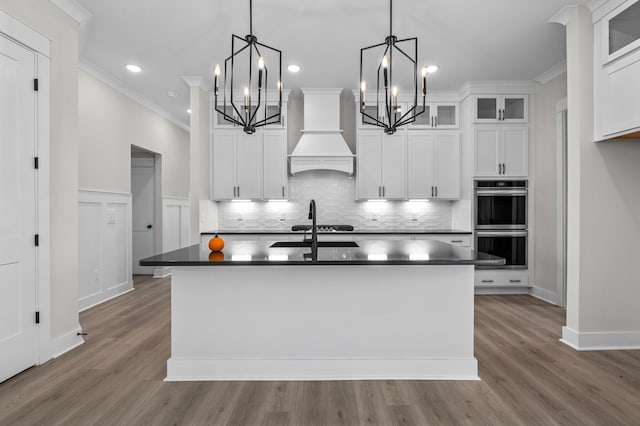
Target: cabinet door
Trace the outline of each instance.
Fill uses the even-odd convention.
[[[435,127],[441,129],[449,129],[458,128],[458,108],[457,104],[439,104],[434,106],[435,118]]]
[[[238,133],[236,141],[236,172],[237,198],[244,199],[257,199],[261,198],[261,181],[262,169],[260,147],[260,134],[249,135],[244,133]]]
[[[516,128],[509,128],[503,129],[502,142],[502,153],[504,168],[503,176],[527,176],[528,172],[528,127],[520,127]]]
[[[380,151],[381,149],[380,144],[382,136],[382,131],[371,131],[367,132],[363,131],[358,134],[357,159],[357,174],[358,198],[363,199],[373,199],[381,197]]]
[[[501,101],[502,107],[502,111],[501,115],[502,121],[509,122],[528,122],[528,96],[524,95],[520,95],[510,96],[508,95],[503,97]]]
[[[410,123],[409,127],[418,129],[423,128],[431,128],[433,121],[433,112],[434,110],[432,105],[426,103],[424,112],[418,115],[413,123]],[[420,103],[417,107],[418,112],[422,111],[422,106]]]
[[[227,121],[222,113],[215,109],[215,106],[212,102],[213,126],[215,128],[232,128],[236,125],[231,121]],[[236,114],[232,106],[228,104],[225,109],[222,103],[222,99],[219,99],[218,108],[220,111],[224,111],[227,116],[236,118]]]
[[[452,133],[450,134],[440,134],[436,135],[433,147],[433,167],[434,181],[436,188],[436,197],[439,199],[460,199],[460,142],[458,133]]]
[[[432,198],[434,194],[433,167],[433,148],[434,132],[427,133],[411,131],[408,136],[407,145],[408,156],[407,157],[407,195],[409,199],[425,199]]]
[[[282,131],[265,131],[263,137],[263,198],[268,199],[286,199],[287,189],[287,159],[286,132]]]
[[[498,176],[499,172],[498,166],[500,158],[498,149],[499,145],[500,131],[498,127],[483,127],[475,129],[475,176]]]
[[[406,198],[406,137],[404,133],[396,133],[392,135],[382,134],[381,148],[382,164],[382,176],[383,198],[390,199],[402,199]]]
[[[212,147],[211,151],[212,159],[212,169],[211,173],[212,181],[212,200],[226,200],[233,199],[235,195],[235,137],[236,135],[234,131],[217,131],[212,133]]]
[[[499,102],[499,98],[496,96],[476,96],[475,99],[475,107],[474,122],[491,122],[498,121],[499,117],[498,112],[500,108]]]

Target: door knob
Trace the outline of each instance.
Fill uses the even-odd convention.
[[[148,226],[147,224],[147,229],[152,229],[152,225],[150,223]]]

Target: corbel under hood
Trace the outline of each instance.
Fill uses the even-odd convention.
[[[353,168],[354,156],[343,137],[342,132],[339,128],[340,122],[340,89],[302,89],[304,96],[304,127],[303,134],[290,156],[290,169],[292,174],[312,170],[333,170],[353,174]]]

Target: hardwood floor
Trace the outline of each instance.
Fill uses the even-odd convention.
[[[0,425],[44,424],[48,425],[131,424],[328,425],[378,424],[383,425],[474,424],[542,425],[565,424],[588,425],[640,424],[640,351],[576,352],[558,341],[565,311],[528,296],[480,296],[476,298],[476,350],[482,382],[433,381],[259,382],[163,382],[170,350],[170,280],[136,277],[135,291],[81,313],[80,320],[84,331],[88,333],[84,345],[42,366],[33,368],[0,385]]]

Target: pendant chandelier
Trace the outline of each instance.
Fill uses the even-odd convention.
[[[222,94],[223,102],[221,107],[218,102],[220,91],[220,78],[221,70],[219,64],[214,67],[214,80],[215,110],[223,116],[225,120],[243,128],[247,134],[253,134],[258,127],[273,124],[279,124],[281,120],[282,98],[282,51],[258,42],[257,36],[253,35],[252,15],[252,0],[249,0],[249,34],[242,38],[232,33],[231,54],[225,61]],[[277,102],[269,98],[270,89],[275,91],[277,98]],[[270,72],[277,77],[276,81],[270,80]]]
[[[389,25],[389,34],[382,43],[367,47],[361,49],[360,62],[360,107],[363,123],[383,127],[386,134],[394,134],[398,127],[414,122],[417,116],[425,112],[427,67],[422,67],[421,74],[421,109],[418,108],[417,43],[416,37],[399,40],[393,33],[393,13],[392,0],[390,0]],[[367,82],[375,84],[375,117],[366,104]],[[406,93],[410,90],[412,100],[404,112],[398,98],[401,92]]]

